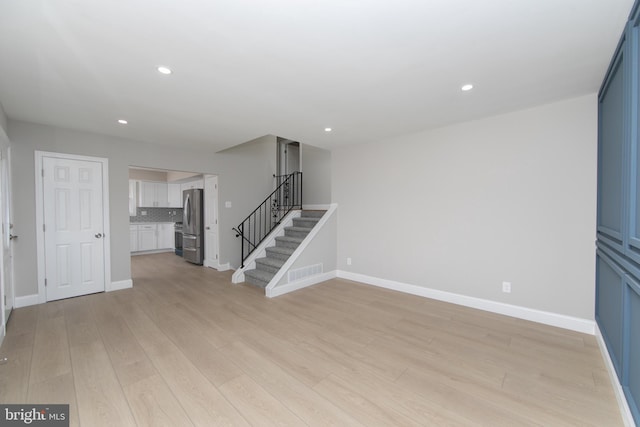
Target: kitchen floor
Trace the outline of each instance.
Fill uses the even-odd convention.
[[[0,354],[9,358],[8,364],[0,366],[0,403],[71,403],[71,425],[97,426],[216,425],[376,425],[554,425],[614,426],[623,424],[608,375],[595,337],[338,279],[273,299],[265,299],[262,288],[231,284],[231,271],[222,272],[189,264],[170,252],[132,257],[133,289],[91,295],[14,310]]]

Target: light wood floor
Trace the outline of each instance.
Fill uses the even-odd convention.
[[[8,364],[0,366],[0,403],[71,403],[71,425],[96,426],[268,425],[363,426],[399,425],[506,426],[532,425],[555,426],[611,426],[622,425],[611,383],[594,337],[337,279],[274,299],[266,299],[260,290],[247,285],[230,285],[230,273],[192,266],[170,253],[132,257],[134,289],[87,296],[14,310],[0,355],[9,357]]]

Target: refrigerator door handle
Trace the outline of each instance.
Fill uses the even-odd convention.
[[[187,229],[190,229],[191,225],[190,226],[191,214],[191,205],[190,196],[188,193],[185,197],[184,216],[183,221],[185,224]]]

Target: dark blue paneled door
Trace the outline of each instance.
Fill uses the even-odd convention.
[[[623,334],[623,309],[624,271],[620,268],[604,254],[598,252],[596,270],[597,274],[596,305],[596,317],[604,337],[617,373],[619,378],[622,379]]]
[[[625,312],[628,313],[627,325],[626,332],[627,336],[625,342],[628,346],[626,365],[626,369],[627,377],[625,383],[625,391],[631,410],[637,421],[640,421],[640,322],[640,287],[636,281],[629,281],[627,290],[628,294],[627,305]]]
[[[599,101],[598,192],[599,197],[598,210],[598,229],[599,237],[608,241],[622,250],[623,220],[623,205],[625,186],[623,185],[625,138],[626,132],[624,128],[625,116],[625,100],[627,95],[625,81],[625,44],[623,41],[618,51],[599,97]]]
[[[616,51],[598,97],[598,212],[597,229],[598,245],[596,271],[596,318],[636,423],[640,424],[640,184],[640,51],[640,14],[637,0],[630,19]]]

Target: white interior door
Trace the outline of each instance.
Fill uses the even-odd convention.
[[[11,206],[9,148],[0,151],[0,213],[2,228],[2,255],[1,278],[3,287],[4,301],[4,322],[7,322],[13,308],[14,300],[13,272],[12,253],[11,242],[15,236],[12,235]]]
[[[102,163],[97,161],[81,160],[44,156],[42,160],[43,178],[43,211],[44,227],[46,300],[48,301],[105,291],[105,252],[103,198],[103,176]]]
[[[205,251],[205,258],[203,264],[208,267],[215,268],[219,268],[219,252],[218,229],[218,177],[209,175],[204,178],[204,198],[205,202],[204,207],[205,225],[204,223],[205,243],[204,247]]]

